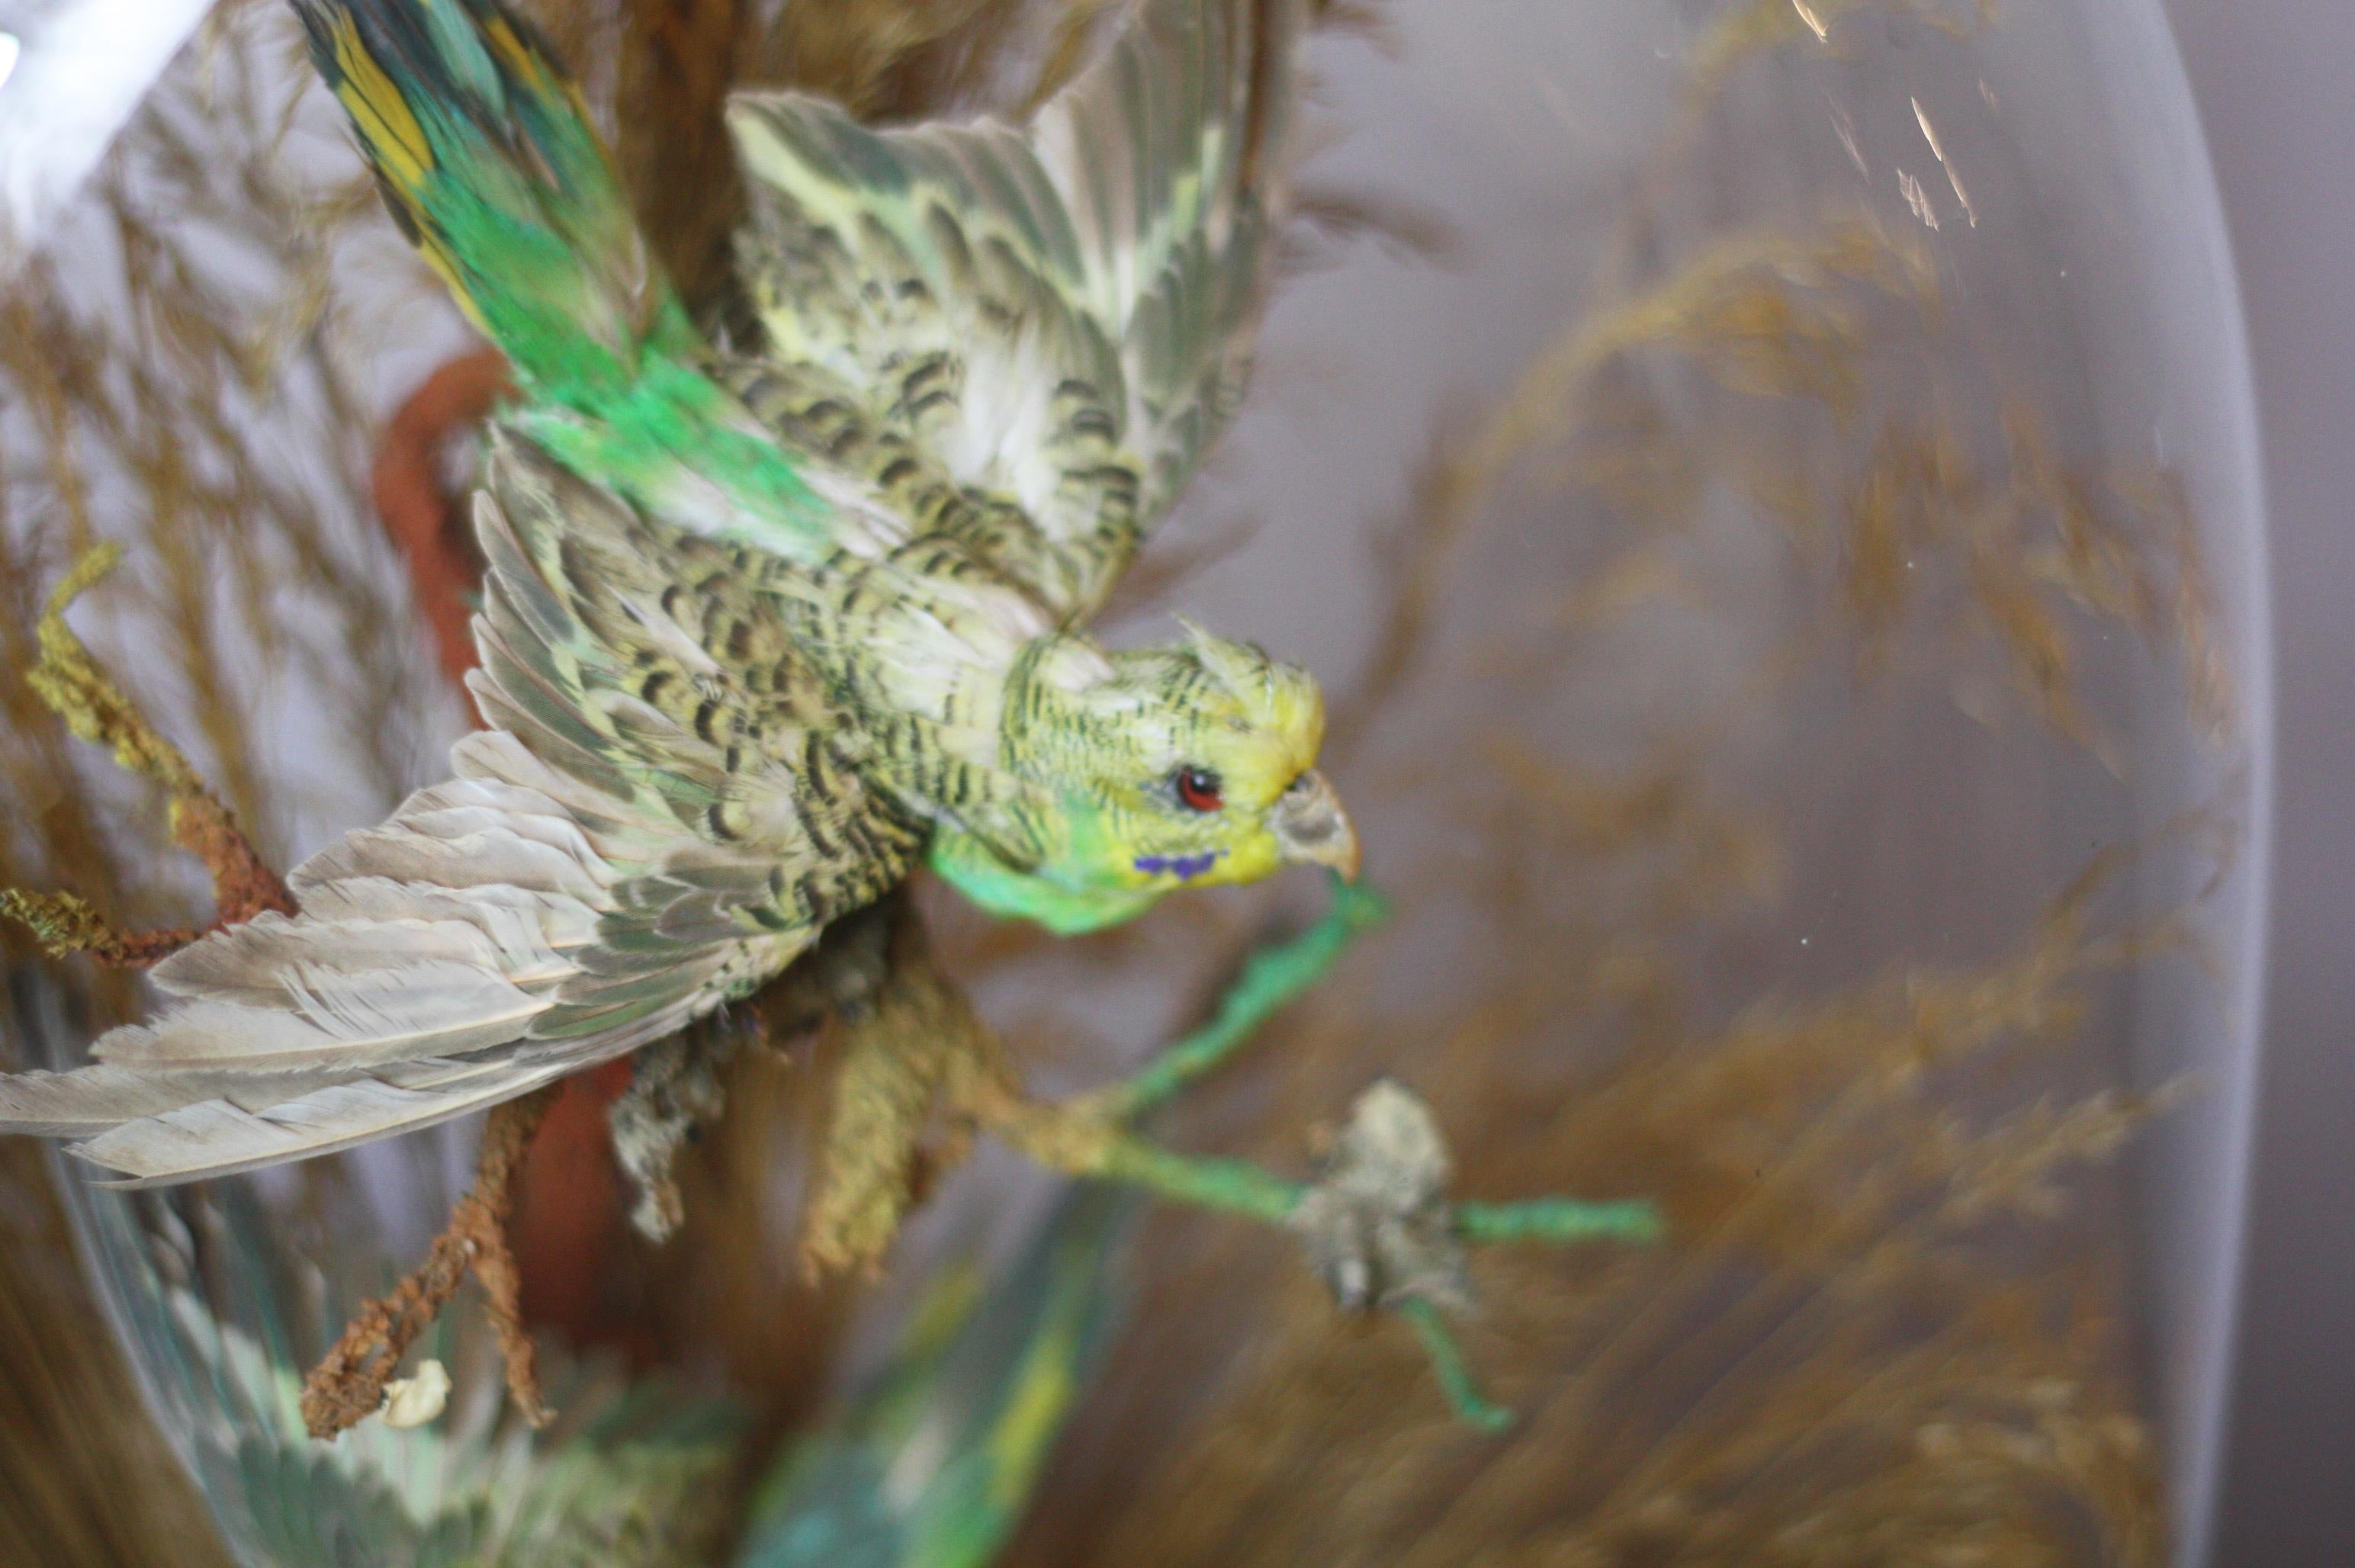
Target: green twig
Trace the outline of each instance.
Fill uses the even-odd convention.
[[[1459,1420],[1485,1433],[1499,1433],[1512,1425],[1516,1418],[1511,1410],[1491,1402],[1483,1394],[1453,1333],[1433,1304],[1420,1298],[1407,1300],[1396,1309],[1415,1332],[1428,1356],[1440,1386]]]
[[[1094,1104],[1104,1115],[1125,1121],[1161,1103],[1217,1066],[1245,1043],[1269,1017],[1315,986],[1334,965],[1355,936],[1388,917],[1388,902],[1369,888],[1345,883],[1336,877],[1333,905],[1317,923],[1292,940],[1253,954],[1246,961],[1209,1022],[1169,1045],[1133,1076],[1100,1093]]]
[[[1355,936],[1387,917],[1387,905],[1377,894],[1334,880],[1334,904],[1316,923],[1292,939],[1247,957],[1209,1022],[1165,1048],[1135,1073],[1088,1096],[1058,1104],[1028,1100],[1006,1085],[990,1085],[971,1107],[984,1125],[1044,1165],[1081,1177],[1124,1183],[1168,1200],[1283,1227],[1292,1221],[1312,1189],[1246,1160],[1178,1153],[1133,1132],[1128,1124],[1226,1061],[1270,1017],[1325,977]],[[1467,1244],[1525,1243],[1565,1245],[1599,1237],[1645,1243],[1659,1235],[1660,1220],[1651,1204],[1632,1200],[1595,1202],[1552,1196],[1517,1203],[1464,1202],[1451,1208],[1455,1235]],[[1464,1422],[1484,1432],[1502,1432],[1516,1417],[1484,1396],[1451,1329],[1431,1302],[1414,1297],[1396,1307],[1421,1340],[1451,1407]]]
[[[1643,1243],[1658,1239],[1662,1225],[1656,1206],[1644,1200],[1587,1201],[1558,1196],[1506,1203],[1465,1201],[1455,1205],[1455,1232],[1468,1243],[1529,1242],[1561,1244],[1602,1237]]]
[[[1296,1209],[1305,1190],[1302,1184],[1283,1179],[1247,1160],[1179,1154],[1130,1134],[1118,1133],[1104,1147],[1102,1164],[1092,1175],[1140,1186],[1164,1198],[1241,1215],[1272,1224],[1282,1224]]]

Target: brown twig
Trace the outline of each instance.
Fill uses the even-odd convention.
[[[495,1108],[488,1120],[474,1189],[456,1205],[423,1264],[387,1296],[365,1305],[305,1382],[301,1407],[312,1434],[329,1438],[377,1410],[400,1360],[472,1272],[485,1286],[512,1395],[533,1425],[551,1417],[539,1398],[533,1346],[520,1315],[521,1276],[506,1231],[524,1160],[555,1093],[553,1085]],[[155,780],[169,791],[173,840],[205,864],[213,877],[218,927],[240,923],[265,911],[296,913],[293,896],[179,749],[153,727],[64,622],[65,610],[119,561],[119,549],[104,545],[86,553],[56,589],[37,628],[40,656],[27,681],[80,739],[108,746],[119,766]],[[0,912],[24,922],[55,952],[83,952],[101,963],[131,967],[151,965],[203,933],[184,929],[139,933],[120,933],[85,901],[70,894],[0,890]]]
[[[292,915],[297,907],[283,881],[252,845],[228,807],[212,793],[177,746],[156,731],[64,620],[70,604],[120,562],[119,548],[103,544],[85,553],[56,588],[37,625],[38,659],[25,678],[34,693],[80,739],[108,747],[120,767],[159,783],[170,795],[169,818],[175,844],[199,859],[212,875],[218,926],[239,923],[266,910]],[[204,933],[192,928],[123,933],[75,895],[0,890],[0,912],[27,923],[54,954],[82,952],[106,965],[133,967],[149,966]]]
[[[506,1232],[525,1157],[557,1090],[553,1085],[496,1106],[487,1120],[474,1187],[457,1204],[423,1263],[386,1296],[363,1305],[336,1344],[306,1377],[301,1398],[301,1410],[312,1436],[328,1440],[377,1411],[405,1352],[453,1297],[469,1271],[482,1282],[503,1360],[510,1395],[531,1425],[545,1425],[553,1416],[541,1400],[534,1346],[520,1317],[520,1276]]]
[[[239,924],[266,911],[292,916],[298,906],[284,881],[261,855],[225,805],[200,787],[196,793],[175,798],[172,814],[174,838],[179,847],[199,859],[212,877],[216,907],[215,927]]]
[[[0,888],[0,915],[14,919],[32,931],[44,947],[54,957],[80,952],[104,967],[145,969],[203,934],[197,928],[184,927],[133,933],[119,931],[87,901],[70,893],[36,891],[14,888]]]

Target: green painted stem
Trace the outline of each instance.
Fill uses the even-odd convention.
[[[1094,1175],[1143,1187],[1163,1197],[1234,1213],[1273,1224],[1284,1223],[1301,1200],[1305,1189],[1299,1184],[1284,1180],[1251,1163],[1228,1157],[1182,1156],[1135,1136],[1124,1135],[1114,1138]]]
[[[1483,1394],[1451,1329],[1447,1327],[1437,1307],[1427,1300],[1409,1299],[1397,1309],[1414,1330],[1429,1358],[1444,1395],[1460,1420],[1486,1433],[1498,1433],[1509,1427],[1516,1418],[1511,1411],[1491,1402]]]
[[[1544,1198],[1510,1203],[1461,1202],[1454,1209],[1457,1234],[1467,1243],[1510,1243],[1526,1241],[1557,1244],[1609,1237],[1634,1243],[1657,1240],[1663,1227],[1655,1206],[1645,1200],[1593,1202],[1566,1198]]]
[[[1217,1066],[1242,1045],[1270,1016],[1313,987],[1332,968],[1353,937],[1388,917],[1388,902],[1369,889],[1342,882],[1336,877],[1332,907],[1316,923],[1289,942],[1251,955],[1208,1023],[1169,1045],[1133,1076],[1106,1092],[1102,1102],[1108,1113],[1126,1120],[1161,1103]]]
[[[1290,941],[1249,956],[1208,1023],[1167,1046],[1140,1071],[1093,1097],[1098,1114],[1117,1126],[1167,1100],[1229,1058],[1275,1012],[1321,980],[1356,935],[1387,917],[1387,906],[1378,894],[1335,880],[1333,905],[1316,923]],[[1135,1186],[1164,1198],[1281,1226],[1291,1217],[1308,1189],[1243,1160],[1178,1154],[1125,1130],[1114,1130],[1093,1164],[1080,1168],[1094,1178]],[[1453,1209],[1457,1235],[1468,1244],[1529,1242],[1559,1245],[1599,1237],[1643,1243],[1657,1238],[1662,1226],[1653,1205],[1638,1200],[1588,1202],[1566,1197],[1507,1203],[1464,1202]],[[1485,1398],[1450,1328],[1432,1304],[1417,1298],[1398,1307],[1423,1345],[1444,1395],[1460,1420],[1483,1432],[1500,1432],[1513,1424],[1514,1413]]]

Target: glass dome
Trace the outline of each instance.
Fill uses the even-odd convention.
[[[1352,130],[1316,168],[1359,190],[1392,194],[1458,246],[1439,267],[1363,256],[1305,283],[1277,306],[1268,364],[1293,354],[1328,393],[1243,436],[1255,502],[1285,524],[1285,562],[1218,576],[1266,624],[1301,625],[1294,583],[1350,575],[1350,526],[1503,476],[1470,550],[1455,613],[1482,626],[1533,595],[1598,628],[1542,667],[1551,699],[1530,702],[1522,667],[1466,657],[1443,707],[1493,691],[1495,730],[1624,781],[1670,753],[1768,822],[1781,858],[1775,891],[1683,973],[1719,1008],[1837,994],[1860,978],[2004,953],[2080,872],[2113,876],[2119,915],[2200,955],[2192,963],[2147,952],[2101,987],[2069,1069],[2184,1097],[2131,1144],[2108,1217],[2080,1219],[2121,1254],[2137,1384],[2154,1418],[2179,1561],[2200,1561],[2218,1457],[2254,1076],[2270,749],[2264,531],[2254,422],[2232,262],[2196,118],[2159,7],[1757,3],[1398,11],[1398,64],[1336,70],[1337,117]],[[1324,624],[1345,665],[1363,635],[1348,600]]]
[[[1432,1105],[1466,1196],[1651,1196],[1668,1221],[1657,1246],[1480,1258],[1467,1348],[1518,1421],[1501,1437],[1456,1428],[1400,1325],[1340,1321],[1283,1243],[1239,1223],[1066,1199],[996,1150],[942,1182],[873,1286],[805,1279],[796,1236],[832,1074],[746,1052],[686,1186],[687,1229],[662,1250],[630,1240],[593,1103],[536,1149],[526,1292],[564,1419],[536,1435],[506,1411],[480,1304],[462,1299],[426,1345],[455,1381],[439,1420],[307,1445],[293,1386],[358,1302],[415,1263],[466,1177],[471,1133],[442,1133],[168,1194],[119,1195],[60,1175],[115,1331],[241,1561],[550,1561],[591,1540],[607,1561],[821,1562],[862,1529],[879,1562],[1557,1563],[2196,1561],[2213,1482],[2247,1134],[2269,726],[2256,443],[2230,260],[2189,96],[2153,0],[1998,7],[1951,0],[1694,0],[1631,5],[1329,5],[1312,44],[1294,262],[1270,312],[1247,406],[1111,614],[1117,641],[1178,610],[1310,665],[1333,696],[1328,758],[1395,914],[1156,1134],[1293,1170],[1369,1080],[1395,1075]],[[9,290],[0,557],[12,640],[89,542],[120,539],[127,562],[71,622],[282,865],[432,779],[464,720],[412,539],[379,513],[388,432],[472,343],[377,208],[275,6],[225,6],[171,64],[80,195],[45,207]],[[939,946],[1042,1085],[1094,1084],[1189,1023],[1259,935],[1300,916],[1288,886],[1178,900],[1130,933],[1054,945],[1018,938],[922,889]],[[162,841],[155,803],[11,687],[0,720],[8,881],[77,889],[139,924],[187,919],[203,880]],[[710,183],[621,5],[547,8],[607,117],[643,208],[696,229]],[[955,37],[839,77],[876,116],[1019,98],[1039,55]],[[14,1043],[29,1065],[70,1066],[135,987],[9,949]],[[979,1509],[954,1454],[1003,1456],[987,1519],[920,1560],[911,1503]],[[726,70],[758,82],[797,69],[789,50],[737,48]],[[29,26],[19,80],[52,68]],[[463,482],[463,440],[426,476]]]

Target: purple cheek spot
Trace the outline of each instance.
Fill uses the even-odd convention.
[[[1210,850],[1196,855],[1182,855],[1174,857],[1145,856],[1137,858],[1134,863],[1136,869],[1146,874],[1170,873],[1182,881],[1188,881],[1208,871],[1216,862],[1222,851]]]

